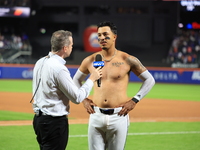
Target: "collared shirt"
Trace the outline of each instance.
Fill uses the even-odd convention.
[[[48,115],[55,116],[59,116],[68,115],[69,113],[69,101],[72,101],[74,103],[78,104],[84,100],[85,98],[89,96],[90,92],[91,91],[94,84],[91,79],[87,79],[85,83],[79,88],[76,86],[71,77],[70,73],[68,69],[65,65],[66,61],[62,58],[56,54],[54,54],[50,52],[48,56],[49,57],[44,57],[37,61],[34,68],[33,73],[33,95],[35,91],[36,91],[34,98],[33,107],[33,109],[36,113],[36,110],[40,109],[40,110]],[[40,83],[39,84],[40,77],[41,79]],[[38,86],[38,88],[37,92],[36,90],[37,88]]]

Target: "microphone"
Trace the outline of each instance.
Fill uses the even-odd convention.
[[[102,67],[100,68],[104,67],[104,61],[102,61],[102,56],[99,54],[97,54],[95,58],[95,62],[93,62],[93,65],[95,68]],[[101,85],[101,79],[98,79],[97,82],[98,87],[102,86]]]

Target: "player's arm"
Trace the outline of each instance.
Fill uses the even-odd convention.
[[[89,62],[88,58],[85,58],[82,62],[78,69],[77,70],[73,78],[74,83],[78,86],[76,87],[81,87],[82,85],[82,83],[85,79],[89,73],[88,68]]]
[[[149,72],[136,57],[131,56],[127,58],[127,62],[128,62],[131,68],[131,71],[140,78],[143,82],[139,90],[135,96],[134,96],[132,100],[137,103],[139,101],[151,90],[155,83],[155,81],[153,77]]]
[[[82,62],[80,66],[75,74],[73,78],[73,80],[76,85],[76,86],[81,87],[82,85],[82,83],[90,72],[89,71],[88,69],[91,64],[92,61],[90,60],[93,59],[89,56],[90,57],[86,57]],[[92,106],[96,106],[96,104],[94,104],[92,100],[88,98],[86,98],[86,99],[82,101],[84,107],[87,111],[90,114],[92,114],[96,112],[94,111]]]
[[[122,107],[122,110],[117,114],[121,116],[124,115],[124,116],[128,114],[136,105],[136,103],[137,103],[151,90],[155,83],[155,81],[153,77],[149,72],[136,57],[130,56],[126,60],[129,65],[130,65],[131,71],[139,77],[143,82],[139,90],[135,96],[130,100],[119,106]]]

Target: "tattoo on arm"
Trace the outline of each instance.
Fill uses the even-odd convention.
[[[142,64],[136,57],[131,56],[127,58],[127,62],[130,66],[132,71],[137,75],[141,74],[142,72],[146,70],[146,69]]]

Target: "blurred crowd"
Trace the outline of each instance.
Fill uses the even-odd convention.
[[[18,35],[13,34],[11,35],[7,34],[9,35],[2,35],[0,32],[0,62],[4,62],[7,56],[9,56],[9,54],[15,54],[12,52],[25,51],[32,51],[32,47],[31,46],[27,35],[26,34]]]
[[[30,0],[0,0],[0,6],[19,6],[26,7],[30,6]]]
[[[170,47],[169,52],[167,58],[167,62],[172,64],[173,63],[191,64],[196,64],[200,63],[200,33],[199,31],[189,30],[188,31],[180,30],[178,34],[174,38]]]
[[[25,50],[30,50],[30,46],[28,38],[26,34],[24,34],[21,36],[13,34],[11,35],[4,35],[0,34],[0,49],[3,50],[13,49],[16,50],[22,50],[27,51]]]

